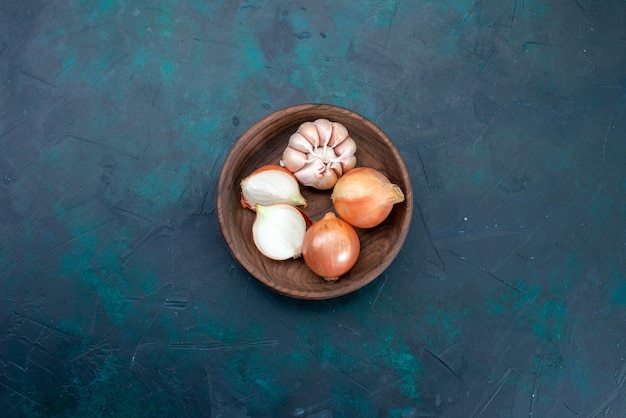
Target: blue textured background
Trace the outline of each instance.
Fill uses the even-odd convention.
[[[626,416],[626,1],[616,0],[459,0],[315,1],[6,1],[0,3],[0,409],[10,416],[176,416],[415,417]],[[226,249],[215,218],[215,187],[222,163],[237,138],[258,119],[284,106],[312,101],[351,108],[379,125],[396,144],[410,170],[416,206],[411,232],[400,255],[383,275],[359,292],[336,300],[313,302],[288,299],[265,289],[237,265]]]

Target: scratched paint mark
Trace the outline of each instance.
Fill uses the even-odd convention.
[[[373,26],[386,28],[393,23],[393,19],[400,5],[400,0],[384,0],[380,1],[376,1],[376,5],[370,13],[371,17],[370,21]]]
[[[220,320],[213,320],[205,310],[205,306],[199,304],[192,314],[197,317],[193,333],[203,340],[196,344],[192,342],[184,343],[175,343],[170,347],[176,349],[184,348],[193,352],[212,350],[215,354],[224,353],[222,365],[224,372],[228,374],[233,390],[241,397],[247,396],[251,392],[256,392],[260,399],[266,399],[268,407],[284,403],[286,394],[284,388],[279,380],[280,374],[276,369],[275,357],[268,355],[267,350],[273,351],[281,342],[268,337],[265,327],[257,323],[250,323],[244,328],[239,328],[231,317]],[[167,328],[171,338],[180,338],[186,334],[181,332],[173,322]]]
[[[525,8],[529,17],[534,17],[539,19],[543,19],[549,14],[550,10],[550,4],[543,1],[537,0],[524,0]]]
[[[124,320],[130,311],[130,307],[124,299],[120,289],[115,286],[108,286],[102,283],[98,276],[89,272],[90,263],[92,251],[94,251],[96,243],[93,238],[85,237],[80,239],[80,244],[76,246],[72,253],[67,255],[63,259],[63,274],[71,278],[76,277],[89,291],[98,294],[105,310],[113,322],[120,323]],[[77,271],[82,271],[85,273],[77,273]]]
[[[85,224],[90,221],[85,217],[76,215],[68,218],[68,226],[75,228],[76,232],[80,234],[72,243],[71,248],[62,256],[62,274],[66,277],[75,280],[91,294],[97,295],[104,310],[112,321],[117,324],[123,323],[131,313],[133,308],[126,295],[151,293],[156,287],[157,279],[151,271],[139,269],[129,266],[123,267],[124,260],[122,255],[130,250],[130,243],[122,238],[103,240],[99,232],[91,233],[81,233]],[[125,235],[122,228],[121,237]]]
[[[71,368],[71,373],[66,379],[79,379],[79,366],[92,368],[96,365],[88,379],[84,384],[73,384],[77,389],[78,398],[75,407],[65,409],[67,413],[79,416],[88,415],[98,410],[106,410],[107,414],[116,415],[145,415],[157,414],[159,410],[169,410],[176,402],[172,393],[163,393],[161,397],[153,402],[145,402],[140,399],[148,393],[145,386],[138,384],[131,384],[129,378],[133,377],[127,373],[127,369],[119,356],[108,355],[101,360],[90,358],[91,363],[79,364],[75,368]],[[179,378],[170,371],[165,371],[166,376],[173,379]],[[126,396],[120,396],[120,392],[124,392]]]

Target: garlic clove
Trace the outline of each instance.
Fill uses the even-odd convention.
[[[282,165],[287,169],[292,172],[298,171],[308,163],[307,154],[300,151],[292,147],[288,147],[283,151],[282,160]]]
[[[318,119],[313,122],[317,130],[319,137],[319,142],[320,146],[324,147],[328,146],[332,135],[333,128],[331,122],[327,119]]]
[[[326,147],[325,152],[323,155],[322,161],[326,164],[330,162],[335,161],[337,158],[337,154],[336,154],[334,149],[330,147]]]
[[[256,217],[252,228],[253,240],[256,247],[264,256],[274,260],[285,260],[299,257],[302,252],[302,246],[306,229],[306,223],[304,218],[299,210],[292,206],[287,204],[274,204],[269,206],[260,205],[256,205]]]
[[[299,170],[293,173],[299,182],[304,185],[312,185],[312,184],[317,176],[317,173],[320,169],[320,165],[324,165],[318,160],[311,160],[303,167]]]
[[[344,141],[348,137],[348,133],[347,129],[343,124],[336,122],[331,122],[332,126],[332,134],[328,146],[335,147]]]
[[[277,165],[271,164],[259,168],[241,181],[241,200],[242,206],[255,210],[257,205],[270,205],[280,203],[288,204],[293,206],[300,205],[306,206],[306,201],[300,191],[298,182],[294,175],[287,169]]]
[[[338,173],[319,159],[313,159],[302,168],[294,173],[294,175],[298,180],[302,184],[313,187],[319,190],[327,190],[332,188],[337,181],[338,177]]]
[[[356,165],[357,161],[356,156],[352,155],[347,160],[342,158],[342,162],[341,162],[343,170],[343,173],[347,172],[352,169],[356,167]]]
[[[354,155],[356,151],[356,144],[353,139],[348,137],[347,139],[337,145],[333,148],[335,153],[341,161],[345,160],[347,161],[350,157]]]
[[[303,122],[299,127],[297,131],[299,133],[305,138],[306,138],[313,147],[316,148],[320,146],[320,141],[318,132],[316,127],[313,122]]]
[[[340,162],[344,173],[350,170],[356,166],[356,156],[354,155],[356,151],[356,143],[352,138],[348,137],[347,139],[335,147],[334,150],[337,156],[336,161]]]
[[[333,162],[328,166],[330,170],[332,170],[338,178],[343,174],[343,170],[342,163],[338,162]]]
[[[304,153],[309,153],[313,151],[313,146],[311,142],[299,132],[297,132],[290,136],[288,146]]]

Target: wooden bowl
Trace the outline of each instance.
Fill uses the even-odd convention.
[[[412,216],[412,190],[407,169],[399,153],[387,136],[373,123],[352,111],[331,105],[317,104],[302,104],[278,110],[257,122],[245,132],[235,144],[228,155],[221,171],[217,187],[216,206],[221,232],[232,255],[243,268],[267,287],[281,294],[300,299],[327,299],[337,297],[353,292],[374,280],[390,265],[402,247],[409,229]],[[264,164],[278,164],[290,137],[303,122],[322,118],[342,123],[357,144],[357,166],[367,166],[379,170],[402,189],[405,195],[405,201],[395,205],[387,219],[381,225],[368,229],[355,228],[361,243],[360,255],[354,267],[337,281],[330,283],[313,273],[304,262],[302,258],[279,261],[272,260],[262,255],[254,245],[252,237],[252,226],[256,213],[242,207],[240,201],[240,181],[256,169]],[[304,211],[314,222],[322,218],[325,213],[334,209],[330,198],[331,190],[321,191],[301,185],[301,191],[308,203]]]

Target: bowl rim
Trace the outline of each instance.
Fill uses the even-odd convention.
[[[271,112],[255,122],[237,139],[226,156],[220,171],[216,192],[216,209],[220,231],[230,253],[237,263],[249,274],[265,286],[280,294],[297,299],[322,300],[340,297],[354,292],[370,283],[380,276],[393,262],[402,248],[408,234],[413,212],[413,197],[410,177],[404,161],[396,147],[386,134],[375,124],[361,115],[349,109],[335,105],[319,103],[304,103],[285,107]],[[229,170],[231,160],[237,160],[239,144],[243,144],[255,137],[258,130],[269,123],[275,122],[286,114],[290,114],[313,111],[318,109],[320,113],[329,113],[337,111],[348,117],[359,120],[371,130],[376,132],[377,137],[385,143],[397,163],[405,186],[405,191],[406,213],[400,226],[400,231],[397,243],[387,255],[384,261],[372,269],[366,278],[354,281],[349,285],[335,289],[316,292],[308,290],[302,291],[292,288],[288,288],[265,278],[261,271],[246,259],[242,259],[237,256],[235,249],[235,243],[232,237],[226,234],[227,224],[223,194],[227,184],[226,175]]]

